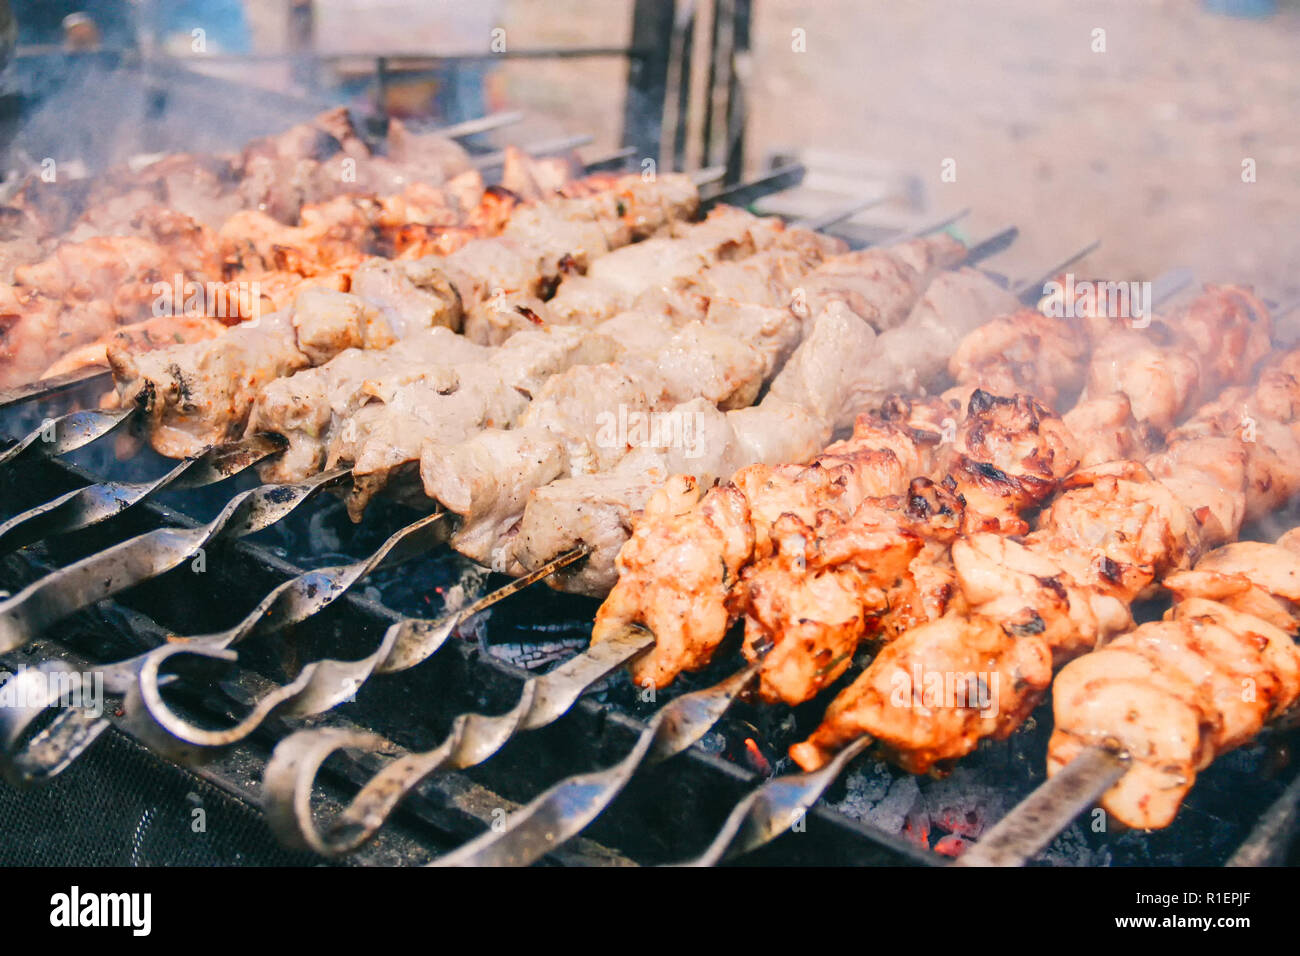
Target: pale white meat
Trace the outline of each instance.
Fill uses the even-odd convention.
[[[606,594],[619,577],[615,559],[631,533],[634,516],[643,510],[650,498],[671,475],[685,475],[704,488],[750,464],[807,461],[824,445],[825,428],[802,408],[769,398],[758,406],[729,411],[724,416],[698,402],[676,407],[673,416],[692,422],[689,440],[669,447],[638,449],[627,456],[611,472],[556,480],[531,492],[517,530],[497,547],[496,559],[510,573],[523,574],[582,544],[591,549],[591,555],[548,581],[559,590],[598,596]]]
[[[250,415],[246,433],[272,432],[289,439],[287,449],[259,471],[263,480],[284,483],[302,480],[324,467],[327,449],[339,424],[371,400],[391,401],[395,390],[410,382],[425,379],[435,367],[485,361],[491,352],[444,327],[434,327],[406,337],[398,349],[348,349],[329,362],[271,382],[258,397]]]

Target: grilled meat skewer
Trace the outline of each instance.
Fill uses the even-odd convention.
[[[434,331],[421,331],[386,350],[342,353],[336,360],[270,384],[258,399],[250,418],[249,431],[270,430],[287,436],[292,444],[288,454],[262,473],[270,480],[295,480],[318,468],[339,463],[351,464],[358,479],[352,506],[357,515],[370,496],[387,485],[393,471],[418,462],[422,440],[459,441],[486,426],[510,427],[542,384],[541,367],[509,385],[513,415],[486,405],[465,405],[471,394],[485,395],[501,388],[500,369],[491,349],[479,348],[482,365],[448,352],[447,359],[423,364],[416,356],[436,351]],[[683,228],[678,239],[652,240],[609,253],[594,264],[591,275],[565,278],[549,304],[535,299],[520,309],[528,318],[503,303],[485,302],[487,309],[507,309],[528,331],[514,332],[507,344],[519,337],[545,342],[545,333],[563,328],[569,315],[555,320],[547,307],[566,298],[568,287],[578,279],[594,280],[596,267],[604,267],[599,276],[619,279],[609,297],[621,302],[639,281],[649,289],[673,278],[671,272],[644,269],[639,249],[649,243],[681,250],[667,262],[709,260],[721,256],[745,256],[724,265],[756,269],[789,268],[789,258],[814,262],[840,247],[837,242],[800,230],[785,230],[780,221],[760,219],[738,210],[715,211],[704,223]],[[597,328],[626,351],[648,353],[661,347],[676,330],[665,320],[643,322],[633,329]],[[589,281],[580,295],[596,309],[609,309],[591,299]],[[611,361],[615,353],[597,349],[595,362]],[[761,247],[769,250],[761,263],[750,252]],[[518,342],[506,354],[523,354]],[[705,268],[706,276],[724,262]],[[569,367],[567,363],[552,368],[555,373]]]
[[[968,609],[918,627],[888,645],[857,681],[833,702],[820,729],[791,752],[804,768],[818,767],[845,742],[864,734],[874,736],[908,770],[923,771],[938,761],[964,756],[983,737],[1010,734],[1046,690],[1051,667],[1099,645],[1132,625],[1128,607],[1161,577],[1189,564],[1201,550],[1234,537],[1245,514],[1276,505],[1300,467],[1300,447],[1290,432],[1293,369],[1300,356],[1294,352],[1267,367],[1256,387],[1229,390],[1168,436],[1168,449],[1145,460],[1112,462],[1082,471],[1068,479],[1065,492],[1041,515],[1035,531],[1020,541],[978,532],[954,542],[951,560]],[[996,716],[969,707],[919,708],[892,704],[888,685],[899,676],[917,672],[994,674],[1002,687]],[[1269,444],[1245,442],[1224,425],[1221,402],[1227,400],[1276,427]],[[1217,290],[1234,325],[1267,330],[1267,311],[1252,297],[1238,290]],[[1265,461],[1276,483],[1247,482],[1248,470],[1259,468]]]
[[[848,666],[851,649],[869,624],[880,637],[941,612],[957,595],[944,541],[929,540],[891,596],[889,618],[863,618],[845,554],[821,553],[817,525],[845,545],[864,530],[882,534],[910,521],[904,498],[885,508],[869,506],[858,531],[847,519],[866,497],[907,494],[910,475],[926,474],[931,457],[912,435],[900,437],[868,421],[857,436],[829,453],[825,466],[752,469],[709,496],[735,496],[738,501],[695,518],[687,506],[665,506],[652,521],[643,520],[621,561],[624,575],[597,617],[596,638],[630,621],[649,621],[664,648],[642,658],[636,665],[637,679],[663,684],[685,667],[701,666],[724,637],[728,623],[745,610],[751,585],[765,598],[748,625],[747,651],[754,657],[780,639],[791,620],[802,620],[807,646],[796,641],[767,655],[764,666],[764,695],[794,702],[805,699]],[[1020,340],[1009,331],[1022,322],[1038,337],[1067,341],[1068,323],[1027,312],[993,322],[994,337],[977,330],[956,352],[953,371],[964,396],[983,373],[1004,384],[1024,375],[1033,385],[1047,371],[1065,371],[1081,384],[1085,373],[1080,350],[1056,350],[1063,360],[1032,364],[1019,361]],[[995,444],[968,458],[957,475],[970,499],[968,512],[993,514],[1010,502],[1020,509],[1054,491],[1072,456],[1063,448],[1041,460],[1010,443],[999,451]],[[1065,416],[1077,457],[1095,461],[1113,457],[1112,451],[1143,449],[1151,437],[1130,418],[1127,400],[1122,395],[1088,401]],[[838,596],[849,599],[839,626],[831,626],[832,613],[799,612],[802,589],[815,583],[825,592],[805,595],[815,606]],[[751,569],[748,582],[741,582],[741,570],[752,561],[768,559],[776,549],[773,527],[786,512],[784,535],[791,552],[765,570]],[[1005,355],[986,347],[980,362],[958,366],[971,355],[970,343],[984,340],[1011,346]],[[731,562],[716,550],[730,539],[740,544]],[[843,564],[844,590],[835,589],[834,562]],[[1013,498],[1000,502],[982,492],[982,486]],[[942,406],[932,417],[931,435],[944,415]],[[820,648],[817,661],[800,650]],[[1036,416],[1031,416],[1033,436],[1041,430]],[[1024,531],[1014,521],[1002,531]],[[681,608],[678,618],[662,609]],[[691,568],[705,574],[698,581]]]
[[[1055,775],[1088,747],[1100,745],[1120,748],[1131,758],[1128,770],[1102,798],[1102,806],[1126,825],[1148,829],[1168,827],[1199,772],[1225,752],[1250,742],[1271,722],[1288,712],[1300,696],[1300,653],[1293,636],[1300,628],[1300,530],[1291,530],[1274,543],[1240,542],[1223,546],[1203,556],[1193,568],[1166,576],[1163,586],[1174,594],[1175,603],[1161,621],[1146,623],[1064,666],[1053,683],[1054,730],[1048,749],[1048,776]]]
[[[178,458],[240,434],[254,399],[269,381],[324,362],[348,348],[383,348],[420,329],[441,325],[458,328],[464,306],[490,294],[492,282],[542,282],[573,254],[568,250],[589,248],[594,236],[633,239],[647,234],[695,209],[696,190],[688,178],[664,176],[651,185],[629,176],[618,188],[581,199],[545,201],[547,215],[509,223],[500,238],[471,241],[448,257],[428,257],[410,262],[369,260],[351,274],[351,297],[296,301],[292,310],[263,317],[255,326],[237,326],[218,340],[138,355],[110,348],[121,402],[138,402],[149,417],[154,445],[161,453]],[[571,221],[573,228],[566,232],[560,223]]]
[[[470,503],[453,546],[499,569],[510,570],[511,530],[524,512],[530,493],[566,476],[618,473],[630,482],[634,493],[645,495],[651,483],[687,466],[703,475],[723,477],[744,461],[804,458],[828,440],[835,422],[822,416],[830,408],[841,415],[857,382],[861,359],[875,337],[865,320],[836,304],[820,312],[807,335],[779,372],[762,404],[752,409],[676,404],[686,399],[662,367],[634,377],[612,395],[575,394],[581,404],[559,418],[531,415],[512,432],[485,432],[459,448],[425,444],[420,471],[428,495],[455,511]],[[899,322],[933,275],[959,257],[961,248],[950,239],[933,239],[906,243],[901,254],[878,249],[831,259],[811,274],[818,279],[857,262],[866,277],[877,282],[876,318],[891,314]],[[631,435],[608,435],[598,417],[624,411],[641,416],[662,415],[661,421],[692,427],[699,440],[650,440]],[[744,309],[720,309],[709,321],[753,322]],[[527,470],[502,468],[502,460],[529,462]],[[615,552],[603,541],[605,569]],[[908,257],[926,266],[922,272],[906,262]],[[552,394],[564,383],[549,383]],[[892,269],[876,265],[884,259]],[[689,360],[698,350],[683,353]],[[827,330],[846,332],[842,338]]]

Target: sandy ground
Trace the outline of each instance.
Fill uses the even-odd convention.
[[[928,203],[938,210],[975,206],[974,230],[1015,222],[1023,228],[1018,254],[1025,262],[1045,262],[1079,242],[1099,237],[1104,245],[1081,268],[1107,278],[1144,278],[1176,265],[1190,266],[1203,279],[1250,282],[1279,299],[1300,295],[1300,3],[1288,3],[1269,21],[1237,20],[1206,14],[1191,0],[757,0],[748,153],[756,163],[773,150],[818,147],[896,166],[921,176]],[[618,142],[620,70],[612,64],[509,67],[505,94],[512,101],[545,110],[568,130],[595,129],[606,147]],[[625,0],[597,4],[558,0],[511,0],[503,20],[517,45],[626,40],[629,5]],[[955,159],[956,182],[941,181],[943,160]],[[804,30],[806,52],[792,50],[794,30]],[[1093,52],[1096,29],[1105,30],[1105,52]],[[1255,182],[1243,182],[1244,161],[1254,160]]]

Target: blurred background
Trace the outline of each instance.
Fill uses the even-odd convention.
[[[864,224],[884,227],[950,209],[973,206],[972,231],[1017,223],[1025,252],[1065,250],[1073,240],[1103,239],[1088,266],[1107,277],[1143,278],[1180,264],[1205,277],[1251,282],[1276,299],[1300,295],[1300,3],[1278,0],[677,0],[7,0],[17,24],[4,74],[5,167],[11,177],[54,155],[97,169],[144,152],[235,149],[252,136],[277,131],[328,104],[347,103],[380,129],[387,114],[438,126],[506,110],[525,111],[508,136],[523,143],[572,134],[588,134],[585,156],[631,147],[639,157],[686,168],[729,163],[733,179],[795,157],[810,168],[802,189],[776,205],[796,214],[878,191],[895,199],[862,215]]]

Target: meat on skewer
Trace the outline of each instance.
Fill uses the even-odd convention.
[[[1199,772],[1224,753],[1252,741],[1268,723],[1286,714],[1300,697],[1300,650],[1292,637],[1300,628],[1300,531],[1291,530],[1274,543],[1234,542],[1207,553],[1193,568],[1166,576],[1163,586],[1174,594],[1175,603],[1162,620],[1143,624],[1064,666],[1053,683],[1054,730],[1048,749],[1048,776],[1056,773],[1091,746],[1120,747],[1132,760],[1125,774],[1102,798],[1102,805],[1125,825],[1149,829],[1168,827]]]
[[[1009,734],[1048,688],[1040,666],[1024,667],[1025,660],[1059,664],[1098,646],[1132,626],[1129,607],[1162,577],[1186,566],[1204,549],[1234,537],[1245,515],[1278,505],[1300,468],[1300,446],[1292,434],[1298,352],[1268,365],[1255,388],[1231,388],[1224,396],[1270,427],[1267,442],[1249,442],[1225,428],[1220,403],[1210,402],[1184,426],[1170,433],[1166,450],[1145,460],[1114,462],[1081,471],[1068,479],[1066,492],[1043,513],[1034,532],[1020,540],[979,533],[960,538],[952,547],[953,564],[968,610],[918,627],[887,646],[868,669],[833,702],[820,729],[791,752],[804,768],[818,767],[839,747],[863,733],[873,735],[906,768],[918,771],[969,752],[982,737]],[[891,702],[889,687],[898,676],[919,673],[980,673],[1001,683],[996,716],[971,707],[919,708]],[[1223,296],[1225,324],[1268,329],[1267,311],[1247,293],[1218,289],[1209,294]],[[1222,373],[1248,377],[1249,368],[1226,366]],[[967,667],[977,656],[984,668]]]
[[[832,551],[853,538],[853,524],[844,522],[863,498],[844,493],[861,485],[860,468],[850,469],[826,501],[815,492],[821,470],[792,468],[778,476],[775,469],[757,469],[735,488],[741,500],[753,499],[752,510],[718,508],[713,516],[700,519],[706,529],[692,529],[688,507],[662,513],[642,523],[636,535],[645,537],[643,550],[629,544],[624,575],[598,616],[597,635],[654,614],[661,646],[684,650],[682,661],[703,662],[722,639],[727,623],[742,611],[748,599],[739,571],[752,560],[772,562],[768,570],[751,569],[748,580],[766,600],[748,625],[747,651],[753,658],[777,644],[764,658],[764,696],[795,702],[808,698],[849,664],[843,653],[869,625],[882,638],[942,612],[957,594],[945,541],[929,539],[889,597],[889,614],[865,619],[854,601],[840,602],[851,610],[836,624],[830,614],[802,613],[799,607],[853,592],[852,562],[846,563],[840,589],[826,565],[845,557]],[[979,352],[968,345],[985,339],[981,332],[970,336],[954,358],[954,376],[968,384],[955,394],[968,395],[972,380],[994,369],[994,381],[1040,378],[1042,369],[1061,368],[1081,386],[1085,374],[1079,351],[1057,348],[1054,362],[1022,362],[1019,338],[1006,333],[1016,325],[1015,316],[993,323],[1003,334],[991,339],[1011,346],[1001,351],[985,348],[978,361],[964,368],[957,362]],[[1151,436],[1131,418],[1123,395],[1088,400],[1066,416],[1083,426],[1071,429],[1078,454],[1089,461],[1106,460],[1115,449],[1130,451],[1145,447]],[[979,468],[962,469],[972,513],[997,511],[998,501],[987,497],[980,485],[1019,496],[1019,507],[1034,502],[1034,487],[1005,482],[1031,477],[1023,462],[1048,468],[1038,476],[1042,496],[1055,489],[1071,456],[1065,453],[1038,463],[1033,455],[1016,462],[1009,445],[998,455],[986,455]],[[891,454],[888,463],[875,462],[882,496],[906,493],[908,475],[924,472],[898,470],[897,446],[867,444],[864,449]],[[671,650],[655,651],[638,662],[640,679],[667,682],[681,669]],[[908,518],[903,497],[884,512],[873,504],[860,527],[878,533]],[[1051,338],[1064,343],[1070,330],[1028,311],[1020,316],[1038,339]],[[694,619],[656,612],[655,607],[688,607],[715,625],[681,639],[673,632]],[[792,543],[785,569],[773,556],[773,526],[786,511],[784,540]],[[754,547],[746,549],[746,534],[720,532],[718,514],[753,526]],[[717,551],[720,541],[742,541],[740,564],[731,567]],[[778,643],[793,620],[809,634],[781,649]],[[818,535],[819,511],[824,531],[836,530],[837,545],[825,544]],[[697,587],[688,569],[701,569],[708,581]],[[800,587],[821,588],[826,594],[799,595]],[[725,588],[718,587],[716,568],[724,568]],[[631,565],[638,555],[644,556],[643,567]],[[671,600],[676,591],[684,592],[683,601]],[[1002,467],[984,471],[996,459]],[[1013,523],[1002,531],[1024,530]]]
[[[906,324],[881,336],[894,347],[879,350],[867,361],[864,382],[931,387],[946,362],[959,384],[940,400],[906,403],[900,411],[885,403],[882,416],[859,416],[852,438],[833,446],[810,464],[758,465],[739,472],[730,483],[706,492],[692,477],[673,478],[640,518],[628,546],[618,555],[619,577],[598,615],[594,633],[597,640],[631,622],[647,623],[657,636],[657,648],[634,664],[637,680],[663,686],[682,671],[707,664],[729,627],[747,608],[750,587],[740,576],[749,565],[771,558],[775,549],[774,528],[779,519],[809,525],[848,518],[866,498],[891,498],[900,509],[912,477],[933,472],[940,440],[956,438],[956,422],[984,377],[999,386],[1073,380],[1082,385],[1084,349],[1065,347],[1079,337],[1070,325],[1026,309],[988,320],[1001,304],[1014,309],[1014,302],[992,302],[987,312],[972,307],[976,296],[961,295],[967,274],[957,271],[938,278]],[[928,541],[914,562],[918,570],[913,598],[939,614],[954,590],[949,568],[935,574],[935,563],[947,550],[939,541]],[[828,600],[835,584],[828,575],[805,582],[826,592],[808,600]],[[842,620],[860,635],[868,622],[857,608]],[[833,655],[798,668],[827,676]],[[786,540],[816,548],[816,534],[808,529],[803,536],[791,531]],[[895,595],[895,627],[907,621],[905,597]],[[883,393],[878,391],[856,408],[878,404]],[[1117,431],[1127,430],[1126,411],[1114,423]],[[757,635],[748,646],[757,650],[769,642]],[[726,554],[727,541],[741,542],[739,552]],[[895,361],[895,348],[911,356],[907,362]],[[734,499],[726,506],[710,502],[714,497]],[[759,586],[759,590],[777,596],[782,589]],[[706,507],[693,514],[702,494]],[[806,556],[792,557],[803,570]],[[840,672],[849,661],[835,659]],[[792,596],[790,609],[801,602]],[[803,615],[811,623],[820,616]],[[880,369],[899,368],[892,375]]]
[[[474,433],[447,421],[448,416],[469,416],[464,427],[512,427],[517,418],[483,407],[476,411],[464,403],[472,394],[483,396],[500,387],[499,368],[492,360],[450,368],[462,359],[449,353],[447,360],[425,363],[415,355],[436,352],[436,345],[424,347],[432,332],[421,332],[386,350],[341,355],[338,360],[271,384],[260,396],[250,419],[249,430],[272,430],[290,439],[290,451],[262,471],[275,480],[296,480],[327,464],[351,464],[357,480],[351,506],[358,515],[371,495],[388,486],[390,475],[418,463],[423,440],[452,441],[451,435],[468,437]],[[764,268],[757,256],[772,257],[784,269],[790,257],[819,260],[825,251],[837,250],[839,244],[734,209],[713,214],[703,223],[682,228],[679,237],[662,242],[685,250],[677,259],[701,260],[766,247],[769,252],[725,262],[726,266]],[[627,327],[598,328],[601,340],[616,339],[622,352],[647,354],[660,350],[678,329],[663,316],[646,315],[646,320]],[[604,255],[595,265],[615,262],[602,275],[626,274],[609,290],[611,298],[622,301],[638,278],[648,289],[673,278],[662,271],[625,268],[645,261],[633,245]],[[523,322],[527,332],[513,332],[507,344],[522,334],[533,339],[541,331],[563,327],[559,320],[547,321],[547,306],[564,298],[572,279],[565,278],[550,304],[534,300]],[[521,414],[541,386],[540,364],[511,403]],[[780,352],[790,337],[774,328],[771,335],[754,340]],[[614,354],[598,350],[600,363],[614,359]],[[719,262],[702,270],[704,276],[725,263]],[[487,360],[492,350],[482,349],[479,354]]]
[[[779,375],[767,397],[812,409],[819,429],[809,439],[822,448],[835,430],[852,424],[855,412],[878,405],[893,386],[908,390],[930,385],[951,343],[966,330],[1015,303],[1007,291],[972,269],[940,273],[903,324],[877,335],[859,320],[835,307],[818,316],[804,347]],[[635,516],[647,507],[651,494],[674,473],[667,459],[643,454],[621,463],[615,476],[581,476],[554,482],[532,493],[510,552],[522,570],[529,570],[581,543],[594,550],[585,563],[550,580],[559,589],[599,595],[608,592],[620,577],[614,560],[630,535]],[[696,462],[686,461],[687,473],[679,491],[699,497],[714,478],[726,478],[730,473],[702,473]],[[802,460],[778,458],[776,448],[761,448],[733,459],[739,467],[756,466],[758,473],[767,471],[762,464]],[[647,543],[643,553],[657,562],[659,545]],[[943,432],[944,413],[933,421],[935,435]],[[675,586],[688,587],[680,578]]]
[[[252,325],[237,326],[219,340],[169,348],[140,355],[114,349],[109,351],[122,402],[138,402],[147,414],[155,449],[179,458],[240,434],[254,400],[268,382],[329,360],[347,348],[384,348],[412,333],[438,325],[457,328],[466,305],[491,292],[493,283],[528,274],[536,284],[545,280],[544,269],[558,269],[571,248],[585,249],[594,232],[630,241],[694,210],[696,191],[688,178],[663,176],[652,185],[630,176],[624,188],[579,199],[554,200],[544,204],[575,224],[567,245],[555,245],[566,238],[554,218],[521,222],[516,235],[513,219],[499,239],[472,241],[449,257],[400,262],[378,259],[367,260],[350,275],[351,295],[299,297],[291,311],[267,315]]]
[[[440,137],[409,133],[399,122],[390,130],[388,156],[377,155],[359,139],[345,111],[335,110],[275,138],[250,145],[241,158],[170,156],[136,170],[113,170],[92,182],[27,185],[3,209],[0,246],[19,255],[5,255],[4,281],[12,284],[0,304],[6,327],[4,347],[0,352],[0,383],[31,380],[58,355],[88,343],[107,344],[116,326],[154,318],[152,339],[162,332],[156,285],[160,282],[218,287],[237,278],[256,279],[266,297],[259,302],[243,288],[214,311],[200,304],[197,311],[232,323],[286,305],[287,287],[393,245],[401,215],[445,227],[449,215],[464,233],[488,228],[521,197],[488,195],[461,147]],[[256,262],[240,258],[249,238],[240,221],[254,225],[269,238]],[[516,179],[549,181],[550,173],[525,169],[535,162],[514,152],[506,157]],[[187,315],[171,315],[180,336],[193,331]],[[261,174],[275,169],[290,173],[282,181]],[[367,198],[366,193],[386,193],[386,199]],[[137,348],[148,343],[136,335]]]
[[[686,466],[698,474],[723,478],[746,461],[805,459],[829,439],[833,423],[822,417],[830,402],[838,408],[849,400],[861,367],[847,367],[870,352],[853,344],[872,341],[874,331],[860,318],[838,305],[822,311],[810,332],[781,369],[762,405],[752,408],[673,406],[685,399],[659,369],[642,376],[616,399],[598,394],[582,394],[583,417],[559,421],[535,417],[513,432],[481,435],[460,449],[425,444],[420,473],[428,495],[455,510],[451,500],[474,502],[452,544],[475,559],[503,570],[511,570],[510,533],[527,506],[530,493],[562,477],[608,473],[615,468],[632,481],[633,493],[644,493],[650,483]],[[916,240],[890,264],[904,263],[907,283],[899,287],[899,269],[882,269],[875,263],[891,254],[880,249],[828,260],[830,269],[845,269],[844,259],[856,259],[869,277],[879,278],[877,309],[901,322],[932,276],[960,255],[960,247],[948,239]],[[614,412],[624,407],[643,415],[670,411],[669,420],[688,422],[703,437],[686,449],[683,442],[660,442],[660,449],[626,437],[603,442],[598,417],[600,411]],[[503,459],[528,461],[528,468],[511,472],[501,466]],[[728,321],[753,321],[743,308],[725,316]],[[607,570],[614,551],[606,548],[601,566]],[[473,495],[458,493],[472,483],[478,485]],[[924,275],[908,262],[908,258],[926,266]],[[531,456],[513,450],[529,442]],[[846,330],[843,337],[827,333],[830,327]]]

